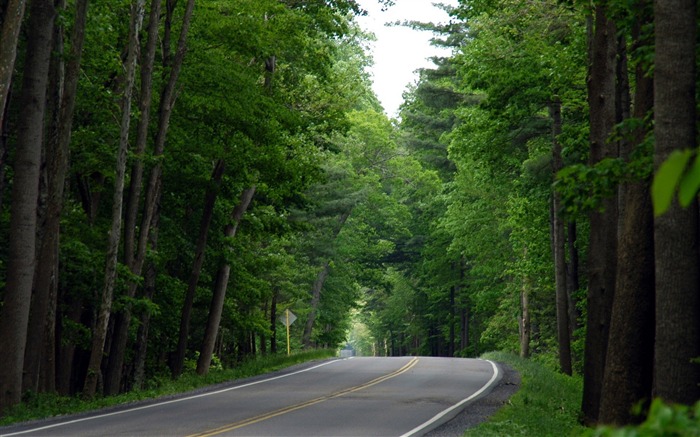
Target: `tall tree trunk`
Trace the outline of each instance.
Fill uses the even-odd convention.
[[[21,99],[21,106],[15,160],[11,211],[7,279],[0,327],[0,415],[7,407],[21,402],[22,376],[35,265],[37,206],[44,118],[54,22],[56,11],[52,0],[33,0],[31,4],[27,51]]]
[[[577,225],[575,221],[569,221],[567,228],[567,245],[569,253],[569,260],[567,266],[567,289],[569,305],[568,304],[569,312],[570,338],[574,339],[574,333],[580,326],[579,320],[580,318],[580,313],[577,307],[576,293],[580,290],[579,267],[579,252],[576,246],[577,238]]]
[[[584,356],[584,374],[582,408],[584,424],[597,424],[605,363],[610,319],[614,293],[617,243],[617,199],[614,197],[603,201],[601,211],[591,212],[590,218],[589,257],[588,261],[589,281],[587,299],[587,327]],[[590,111],[590,164],[595,164],[605,158],[618,156],[616,146],[607,140],[616,122],[616,67],[617,49],[616,28],[613,22],[608,19],[606,8],[598,3],[595,7],[595,27],[591,44],[591,62],[588,81],[588,95]]]
[[[176,94],[175,90],[187,48],[187,39],[194,6],[194,0],[189,0],[186,4],[176,52],[170,70],[170,75],[161,95],[158,117],[158,124],[153,153],[156,157],[163,156],[172,111],[175,101]],[[136,254],[130,267],[131,273],[136,276],[141,276],[146,254],[151,224],[161,188],[162,178],[162,162],[160,159],[152,170],[146,191]],[[131,316],[130,310],[127,306],[119,318],[115,328],[115,344],[110,355],[108,377],[105,387],[111,393],[117,393],[120,384]],[[132,282],[127,289],[127,297],[135,296],[137,284]]]
[[[147,354],[148,336],[150,321],[150,312],[147,310],[139,314],[139,327],[135,344],[134,370],[132,381],[132,389],[141,389],[145,380],[145,366]],[[156,267],[153,261],[150,261],[146,269],[144,280],[144,298],[151,301],[156,291]],[[157,251],[159,222],[160,216],[160,202],[156,207],[150,240],[151,247],[153,251]]]
[[[201,375],[208,373],[216,340],[218,333],[231,266],[229,262],[224,260],[217,273],[205,334],[197,365],[196,372]],[[239,203],[234,209],[232,213],[232,221],[234,222],[226,227],[224,234],[227,239],[231,239],[235,237],[238,227],[255,193],[256,187],[254,186],[243,191]]]
[[[56,289],[58,280],[58,253],[61,211],[63,206],[63,196],[68,166],[69,148],[85,30],[88,0],[79,0],[76,4],[75,18],[71,41],[71,49],[60,94],[58,116],[50,130],[55,133],[49,137],[47,143],[47,153],[48,193],[43,238],[40,243],[38,256],[40,261],[36,266],[34,293],[30,318],[29,331],[27,343],[35,347],[28,348],[25,358],[25,388],[31,388],[36,391],[55,391],[55,342]],[[40,378],[47,382],[40,387]],[[45,347],[38,347],[41,343]]]
[[[277,302],[279,294],[279,290],[275,287],[271,301],[270,310],[270,330],[271,334],[270,339],[270,351],[273,356],[277,353],[277,342],[276,338],[277,334]]]
[[[651,394],[654,342],[654,261],[653,222],[648,180],[624,183],[620,188],[626,203],[622,213],[619,240],[617,281],[611,323],[599,420],[603,423],[623,425],[634,421],[631,411],[633,406],[643,400],[650,400]],[[646,76],[642,66],[637,66],[634,118],[642,119],[653,109],[653,80]],[[629,161],[636,146],[644,140],[647,131],[641,127],[635,135],[635,141],[626,143],[621,151],[623,158]]]
[[[96,391],[107,334],[107,329],[111,313],[113,296],[117,273],[117,259],[122,223],[122,208],[125,179],[126,161],[131,113],[132,93],[134,82],[138,49],[138,38],[144,15],[144,6],[145,0],[137,0],[132,4],[128,51],[125,69],[126,76],[122,100],[122,114],[119,147],[117,152],[116,169],[112,210],[112,223],[109,238],[103,290],[101,294],[100,304],[93,334],[90,359],[83,389],[83,396],[87,398],[93,398]]]
[[[683,210],[675,201],[668,211],[655,219],[654,228],[656,271],[656,320],[653,395],[670,402],[690,404],[700,399],[700,365],[695,361],[700,355],[700,278],[698,252],[698,206],[696,198],[689,207]],[[696,147],[696,48],[697,4],[695,0],[654,0],[655,38],[654,102],[655,106],[655,169],[675,150]]]
[[[223,160],[219,160],[216,164],[211,177],[211,182],[208,187],[205,196],[204,204],[193,264],[188,283],[188,287],[182,309],[177,349],[171,363],[171,371],[174,378],[178,377],[182,373],[187,350],[191,312],[196,294],[197,287],[204,260],[208,237],[209,230],[213,216],[214,208],[222,180],[225,169],[225,164]]]
[[[5,108],[8,102],[9,98],[17,50],[17,44],[25,9],[25,0],[9,0],[3,15],[2,27],[0,30],[0,135],[3,134],[2,130],[5,124],[4,121],[6,114]]]
[[[568,301],[566,251],[566,229],[564,220],[561,216],[561,195],[555,190],[552,195],[552,228],[555,276],[555,291],[557,326],[557,332],[559,363],[560,369],[564,374],[571,375],[572,371],[570,327]],[[561,101],[555,96],[550,104],[550,116],[552,120],[552,165],[553,179],[563,167],[562,149],[559,137],[562,128],[561,111]]]

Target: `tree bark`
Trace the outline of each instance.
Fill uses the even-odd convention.
[[[213,216],[214,208],[222,180],[225,169],[225,164],[223,160],[219,160],[216,164],[211,177],[211,181],[206,192],[199,233],[196,245],[195,254],[192,268],[188,282],[188,287],[182,309],[177,349],[171,364],[171,370],[173,378],[180,376],[183,370],[187,349],[191,312],[196,294],[197,287],[205,256],[209,230]]]
[[[71,47],[60,94],[58,116],[51,130],[55,133],[49,137],[47,143],[47,153],[48,192],[43,237],[40,243],[38,257],[41,262],[37,263],[35,276],[34,295],[30,317],[28,344],[36,346],[28,349],[25,358],[25,389],[30,388],[36,391],[55,391],[55,338],[56,292],[59,265],[58,257],[60,221],[63,204],[63,196],[68,168],[69,148],[80,67],[87,13],[88,0],[79,0],[76,4],[75,17],[71,41]],[[46,384],[40,384],[40,380],[44,380]]]
[[[621,211],[616,289],[611,320],[610,332],[599,419],[602,423],[626,425],[642,418],[632,416],[632,407],[643,400],[650,401],[653,368],[654,338],[654,253],[652,209],[648,180],[626,182],[620,186],[621,199],[625,199],[625,206]],[[640,63],[635,70],[636,81],[634,117],[642,121],[653,109],[653,80],[645,74],[645,66]],[[621,157],[629,162],[635,149],[645,138],[648,129],[638,128],[632,141],[622,142]],[[642,20],[650,21],[651,17],[639,16],[634,33],[637,47],[643,43],[639,41],[640,27],[646,24]]]
[[[555,291],[557,326],[557,332],[559,363],[561,372],[568,375],[572,375],[571,345],[567,282],[566,243],[566,229],[564,220],[561,216],[561,195],[555,190],[552,195],[552,228],[555,275]],[[550,116],[552,120],[552,165],[553,179],[563,167],[562,148],[558,138],[561,133],[562,124],[561,115],[561,101],[556,96],[550,104]]]
[[[8,102],[16,58],[18,38],[22,23],[25,9],[25,0],[9,0],[3,15],[2,27],[0,30],[0,135],[3,134],[2,130],[5,124],[4,121],[6,114],[5,108]]]
[[[207,374],[210,366],[216,339],[217,338],[231,266],[229,262],[224,260],[217,273],[205,334],[197,365],[196,372],[200,375]],[[239,203],[234,209],[232,213],[232,221],[234,222],[226,227],[224,234],[227,239],[234,238],[238,227],[255,193],[256,187],[254,186],[243,191]]]
[[[56,11],[52,0],[32,0],[27,49],[21,98],[21,104],[15,160],[11,210],[7,279],[0,325],[0,414],[8,407],[20,402],[22,389],[22,377],[35,264],[37,211],[37,205],[46,98],[52,43],[53,29]]]
[[[270,308],[270,328],[271,332],[270,343],[270,351],[273,356],[277,353],[277,342],[276,338],[277,334],[277,301],[279,294],[279,290],[275,288],[272,296]]]
[[[94,397],[97,387],[107,334],[107,329],[111,313],[113,296],[117,273],[117,257],[121,231],[123,199],[125,179],[126,161],[131,113],[132,93],[134,82],[138,49],[138,38],[144,14],[144,6],[145,0],[136,0],[132,5],[128,51],[125,69],[126,76],[122,100],[122,114],[119,145],[117,153],[115,179],[112,210],[112,223],[109,238],[103,290],[101,296],[97,319],[93,333],[91,353],[83,390],[83,396],[87,398]]]
[[[617,252],[617,199],[614,197],[603,201],[602,210],[590,213],[589,260],[588,258],[589,283],[587,297],[587,326],[584,356],[584,374],[582,408],[584,424],[597,424],[607,348],[610,317],[614,293]],[[617,49],[616,28],[613,22],[608,19],[606,8],[601,5],[595,5],[595,26],[591,48],[591,62],[588,81],[588,95],[590,111],[590,164],[594,164],[605,158],[618,156],[615,144],[610,143],[608,139],[616,122],[616,65]]]
[[[696,198],[688,208],[681,208],[675,201],[666,213],[655,219],[654,228],[656,271],[656,320],[653,387],[652,394],[670,402],[690,404],[700,399],[700,365],[692,361],[700,357],[700,279],[698,249],[698,206]],[[676,149],[696,148],[696,30],[697,4],[695,0],[654,0],[655,44],[654,100],[655,108],[655,169]]]

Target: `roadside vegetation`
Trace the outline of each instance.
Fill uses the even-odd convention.
[[[132,391],[115,396],[102,397],[87,400],[72,396],[63,396],[46,393],[27,393],[22,403],[8,410],[6,415],[0,419],[0,426],[32,420],[82,412],[120,405],[150,399],[182,393],[207,386],[255,376],[283,369],[297,364],[330,358],[336,355],[336,350],[320,349],[289,355],[276,355],[260,356],[243,362],[233,368],[224,369],[220,366],[213,365],[207,375],[198,375],[195,371],[196,362],[191,363],[186,372],[175,381],[168,375],[152,378],[142,390]]]
[[[519,389],[499,411],[488,421],[467,431],[464,436],[485,437],[494,436],[555,436],[580,435],[585,429],[579,422],[580,401],[582,392],[582,379],[580,375],[570,376],[563,374],[544,362],[534,359],[524,359],[512,353],[500,352],[493,352],[482,355],[482,358],[504,363],[512,367],[520,374],[521,382]]]

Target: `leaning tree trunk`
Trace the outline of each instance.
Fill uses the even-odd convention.
[[[608,333],[615,286],[617,225],[617,200],[615,196],[603,201],[602,211],[595,211],[590,214],[589,258],[588,262],[589,280],[587,299],[587,326],[584,356],[584,373],[582,407],[583,421],[587,424],[597,424],[607,348]],[[591,44],[591,62],[588,82],[588,95],[590,111],[590,164],[594,165],[602,159],[617,156],[616,146],[607,141],[616,122],[616,63],[617,51],[616,28],[613,22],[608,19],[606,8],[600,5],[595,5],[595,27]]]
[[[700,243],[698,233],[698,204],[695,198],[690,206],[684,210],[675,201],[668,211],[655,219],[654,228],[656,271],[656,320],[653,395],[670,402],[690,404],[700,399],[700,366],[696,361],[700,355],[700,279],[698,249]],[[655,113],[655,169],[676,149],[696,148],[696,29],[697,5],[695,0],[655,0],[654,5],[655,29],[654,97]]]
[[[83,396],[87,398],[94,397],[100,372],[109,321],[112,308],[112,302],[117,273],[117,259],[122,220],[122,208],[130,121],[131,117],[132,89],[133,91],[138,49],[138,37],[143,19],[145,0],[136,0],[132,5],[129,39],[129,45],[125,69],[126,76],[122,100],[122,114],[119,145],[117,153],[116,170],[112,210],[112,222],[109,238],[103,290],[92,340],[91,353],[83,390]]]
[[[231,267],[229,262],[224,260],[217,273],[214,289],[203,342],[197,364],[196,372],[200,375],[207,374],[210,366],[216,340],[218,333]],[[230,239],[234,238],[241,221],[255,193],[256,187],[254,186],[243,191],[239,203],[234,209],[232,213],[232,217],[233,223],[228,225],[225,230],[224,235],[226,239]]]
[[[7,278],[0,324],[0,408],[0,414],[8,407],[20,402],[22,389],[22,377],[35,264],[37,208],[44,117],[54,22],[56,11],[52,0],[32,0],[27,49],[21,98],[21,106],[15,159],[10,224]]]
[[[8,102],[9,98],[17,50],[18,37],[23,19],[25,7],[25,0],[9,0],[3,15],[2,27],[0,30],[0,135],[3,134],[2,130],[4,126],[4,118],[6,114],[5,108]]]
[[[559,364],[561,372],[568,375],[572,374],[570,326],[568,303],[566,249],[566,229],[564,220],[561,214],[561,195],[555,190],[552,194],[552,242],[554,258],[555,278],[555,294]],[[562,147],[559,138],[562,126],[561,111],[561,101],[556,96],[550,104],[550,116],[552,120],[552,166],[553,178],[563,168]]]
[[[180,326],[177,349],[171,365],[171,371],[174,378],[180,376],[183,370],[186,353],[189,334],[189,327],[192,309],[199,279],[204,261],[210,225],[213,217],[214,207],[225,169],[225,164],[223,160],[219,160],[216,164],[211,177],[211,181],[206,192],[199,233],[196,245],[195,254],[192,268],[188,282],[188,288],[185,297],[181,314]]]

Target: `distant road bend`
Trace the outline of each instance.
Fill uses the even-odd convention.
[[[0,428],[1,436],[263,436],[408,436],[421,435],[454,417],[472,401],[489,393],[502,376],[498,366],[491,361],[459,358],[413,357],[360,357],[327,361],[297,370],[282,372],[207,391],[188,394],[178,398],[158,401],[101,412],[52,419]]]

